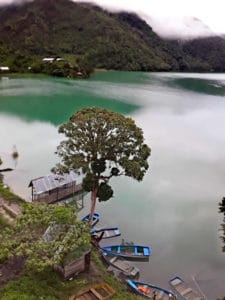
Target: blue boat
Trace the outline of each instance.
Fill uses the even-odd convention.
[[[169,283],[177,293],[179,293],[182,298],[183,299],[187,300],[191,299],[196,300],[203,300],[204,298],[200,293],[195,290],[192,289],[184,280],[177,276],[169,280]]]
[[[94,213],[93,216],[91,225],[92,227],[98,222],[100,217],[98,213]],[[88,222],[89,218],[89,215],[91,214],[89,214],[85,216],[81,219],[81,221],[86,222]]]
[[[175,300],[176,298],[175,294],[168,290],[152,284],[135,281],[128,279],[130,280],[126,280],[126,281],[128,285],[136,294],[149,298],[156,300]]]
[[[91,235],[98,239],[99,238],[101,237],[101,239],[106,239],[116,237],[121,235],[120,231],[119,231],[118,227],[111,227],[113,228],[109,228],[95,229],[96,228],[91,229],[90,234],[91,232]]]
[[[108,252],[110,255],[119,256],[127,258],[132,258],[139,259],[148,258],[150,255],[150,247],[146,246],[132,245],[112,245],[110,246],[102,247],[101,249],[104,251]]]

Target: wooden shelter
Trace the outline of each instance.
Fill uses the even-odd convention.
[[[66,255],[64,257],[60,263],[54,266],[54,270],[58,272],[62,275],[64,279],[68,279],[84,271],[88,271],[90,266],[90,261],[91,249],[89,243],[83,244],[78,247],[78,246],[73,250]],[[75,225],[55,224],[49,226],[46,230],[42,237],[42,240],[47,243],[59,238],[68,231],[70,227],[76,229]],[[55,253],[57,256],[63,249],[63,239],[62,242],[58,249]],[[64,236],[64,237],[66,240],[66,236]]]
[[[85,271],[89,271],[91,250],[89,249],[76,249],[75,251],[70,253],[70,255],[68,255],[69,259],[65,259],[61,264],[54,266],[54,270],[58,272],[62,275],[64,279],[68,279],[77,275]]]
[[[50,204],[65,200],[67,203],[66,199],[71,198],[71,201],[81,202],[78,204],[83,207],[83,198],[86,192],[83,191],[82,186],[82,179],[83,177],[80,171],[75,172],[71,171],[70,173],[61,175],[51,174],[34,179],[30,181],[29,185],[32,189],[31,196],[31,200],[38,202],[43,202],[47,204]]]

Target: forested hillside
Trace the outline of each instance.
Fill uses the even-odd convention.
[[[32,70],[37,72],[46,67],[40,64],[42,57],[64,57],[66,61],[55,66],[58,70],[59,75],[65,75],[64,70],[73,68],[74,72],[86,70],[88,74],[95,68],[102,68],[119,70],[158,71],[225,71],[225,40],[219,37],[195,40],[186,42],[176,41],[165,41],[155,34],[150,26],[136,15],[124,12],[118,13],[110,13],[94,5],[81,3],[75,3],[69,0],[35,0],[18,6],[12,5],[0,8],[0,65],[7,64],[15,71],[32,66]]]

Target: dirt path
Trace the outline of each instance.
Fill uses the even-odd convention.
[[[14,279],[20,273],[23,268],[24,264],[24,259],[20,257],[16,257],[16,256],[11,259],[7,261],[0,265],[0,287],[1,287],[10,280]]]

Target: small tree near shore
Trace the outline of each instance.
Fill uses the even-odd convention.
[[[110,179],[114,176],[128,176],[138,181],[142,180],[149,166],[147,161],[150,154],[150,148],[144,142],[143,132],[141,128],[137,127],[134,121],[130,118],[114,112],[100,108],[95,107],[91,108],[85,108],[73,114],[67,123],[59,126],[59,132],[65,135],[67,139],[61,142],[57,149],[57,153],[62,161],[53,168],[53,172],[67,173],[71,170],[76,170],[81,168],[85,176],[83,180],[83,189],[91,193],[91,205],[89,221],[90,225],[95,208],[96,200],[105,201],[109,199],[113,196],[113,192],[112,188],[109,184]]]
[[[219,211],[221,214],[222,212],[224,216],[223,223],[222,225],[221,223],[222,230],[223,232],[223,236],[222,234],[221,238],[223,242],[223,252],[225,252],[225,197],[223,197],[221,202],[219,204]]]

